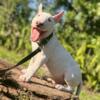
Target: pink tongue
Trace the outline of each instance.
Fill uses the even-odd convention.
[[[31,34],[31,38],[33,42],[37,41],[39,38],[40,34],[38,30],[37,29],[33,29]]]

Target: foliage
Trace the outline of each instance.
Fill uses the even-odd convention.
[[[100,43],[100,1],[98,0],[30,0],[36,7],[41,1],[44,4],[46,9],[54,14],[57,10],[64,9],[65,13],[62,21],[61,22],[62,25],[57,24],[56,29],[57,35],[60,41],[63,45],[73,56],[80,65],[82,72],[84,83],[88,86],[86,87],[91,88],[96,91],[100,91]],[[4,46],[10,50],[14,50],[17,52],[22,53],[26,53],[30,51],[31,47],[29,39],[30,35],[30,22],[29,20],[31,16],[29,15],[34,14],[35,9],[34,7],[32,12],[32,9],[28,6],[30,1],[26,0],[0,0],[0,45]]]
[[[0,30],[1,28],[0,33],[0,44],[4,46],[10,50],[16,49],[14,50],[18,51],[22,49],[23,49],[23,50],[27,48],[28,49],[30,49],[29,44],[29,39],[28,39],[30,31],[29,28],[29,24],[30,26],[29,21],[30,13],[31,9],[28,6],[28,0],[1,0],[0,3]]]
[[[80,95],[80,100],[99,100],[100,98],[100,94],[88,91],[88,90],[83,89]]]

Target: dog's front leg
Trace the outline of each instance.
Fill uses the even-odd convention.
[[[33,58],[31,60],[28,67],[20,77],[20,81],[29,81],[29,78],[30,80],[33,75],[37,70],[37,69],[45,63],[46,63],[47,59],[46,55],[42,52],[41,52],[36,55],[34,61]]]

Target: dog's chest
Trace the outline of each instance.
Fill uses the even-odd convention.
[[[61,47],[56,38],[52,38],[52,40],[48,43],[44,49],[44,51],[46,55],[48,60],[47,59],[46,65],[51,73],[55,76],[58,76],[59,77],[63,75],[67,66],[66,65],[66,60],[69,58],[66,59],[67,55],[64,53],[66,53],[62,46]],[[66,56],[66,57],[64,56],[65,54]]]

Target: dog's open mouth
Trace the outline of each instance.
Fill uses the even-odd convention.
[[[31,40],[34,42],[38,41],[43,34],[47,32],[46,30],[35,27],[33,27],[32,30],[31,36]]]

